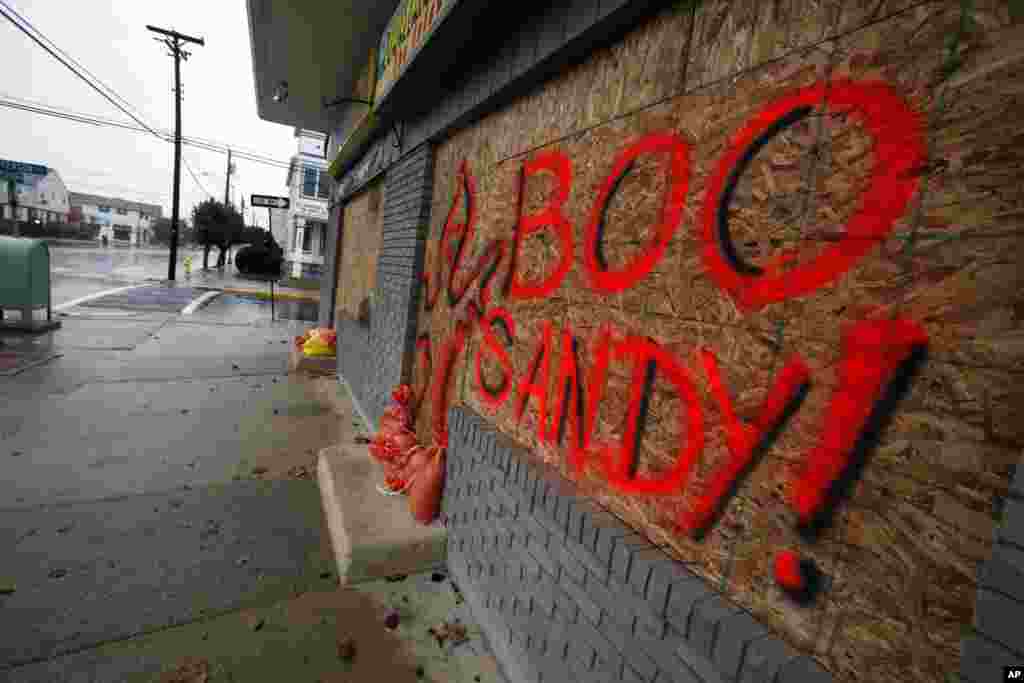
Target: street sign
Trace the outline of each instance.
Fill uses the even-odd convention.
[[[251,194],[251,207],[261,207],[283,209],[288,209],[290,205],[290,199],[286,197],[280,197],[255,194]]]

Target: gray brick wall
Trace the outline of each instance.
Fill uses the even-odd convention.
[[[432,197],[433,155],[429,145],[422,145],[389,169],[384,181],[382,238],[378,257],[376,287],[368,326],[353,320],[337,320],[338,342],[338,372],[349,385],[363,414],[369,418],[371,430],[388,402],[391,390],[395,385],[409,380],[414,346],[425,237]]]
[[[797,654],[748,613],[732,604],[698,576],[627,527],[618,518],[577,493],[574,485],[549,467],[532,459],[524,450],[470,409],[458,406],[450,411],[447,474],[442,513],[448,529],[448,558],[450,570],[511,681],[571,682],[620,681],[707,683],[717,682],[824,683],[833,679],[812,660]]]
[[[991,558],[979,567],[977,600],[975,605],[973,633],[963,638],[961,652],[961,678],[972,683],[982,683],[989,680],[1002,680],[1002,666],[1024,664],[1024,632],[1016,622],[1024,613],[1024,465],[1018,463],[1008,497],[1003,502],[1003,520],[997,532]]]

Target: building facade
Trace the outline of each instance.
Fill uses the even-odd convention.
[[[70,211],[69,193],[59,173],[54,169],[43,166],[5,160],[0,160],[0,218],[13,219],[24,222],[41,223],[67,223]],[[12,183],[15,191],[16,205],[12,207],[9,192]]]
[[[296,128],[295,135],[298,145],[297,153],[292,157],[286,180],[291,203],[285,220],[287,229],[278,241],[284,250],[285,272],[294,277],[319,278],[322,272],[326,247],[328,204],[333,179],[328,174],[324,151],[325,135],[317,132]]]
[[[832,0],[816,2],[585,0],[536,4],[411,0],[370,4],[248,0],[258,110],[263,119],[328,130],[332,196],[319,321],[338,330],[338,372],[372,429],[400,381],[413,386],[419,439],[448,445],[444,504],[449,570],[511,681],[859,682],[1000,681],[1004,667],[1024,662],[1024,632],[1012,626],[1024,613],[1024,385],[1019,381],[1024,281],[1024,146],[1024,102],[1019,95],[1024,19],[1003,2]]]
[[[97,239],[108,244],[124,246],[142,246],[151,243],[156,220],[162,217],[162,206],[142,203],[116,198],[71,192],[70,199],[72,222],[101,226]]]

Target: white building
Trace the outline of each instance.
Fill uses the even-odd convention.
[[[291,230],[289,229],[290,221],[290,210],[269,209],[270,230],[274,239],[283,250],[290,251],[292,240]],[[257,211],[263,209],[256,209]]]
[[[0,218],[15,219],[25,222],[42,223],[67,223],[70,208],[67,188],[56,170],[44,166],[0,159]],[[13,180],[17,204],[13,211],[10,202],[8,177]]]
[[[106,238],[107,242],[116,245],[130,245],[135,246],[148,244],[152,241],[154,222],[162,216],[162,206],[94,195],[70,192],[71,218],[72,222],[80,222],[85,224],[100,225],[98,239]]]
[[[324,157],[325,134],[297,128],[294,135],[298,140],[298,152],[291,160],[286,182],[289,189],[290,205],[286,222],[287,234],[278,240],[284,251],[285,271],[295,277],[319,277],[323,268],[327,234],[328,208],[332,179],[327,171],[327,163]]]

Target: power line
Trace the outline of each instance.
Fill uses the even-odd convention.
[[[96,83],[127,107],[138,113],[138,109],[93,73],[88,68],[59,46],[9,4],[0,0],[4,6],[24,24],[31,28],[41,39],[47,42],[50,46],[91,78]]]
[[[100,127],[111,127],[138,132],[149,132],[144,129],[127,123],[110,120],[99,116],[80,113],[64,108],[57,108],[52,105],[36,103],[20,98],[13,98],[8,95],[0,94],[0,107],[4,107]],[[289,169],[290,163],[266,157],[238,151],[233,145],[231,147],[234,157],[253,162],[271,166],[285,170]],[[220,147],[218,143],[207,143],[195,138],[183,136],[183,144],[208,151],[226,154],[227,146]],[[170,132],[159,137],[166,142],[173,142]]]
[[[190,175],[200,189],[207,194],[208,197],[213,198],[213,196],[200,181],[188,162],[183,156],[182,161]]]
[[[47,38],[27,20],[23,19],[25,25],[20,24],[11,13],[17,13],[4,0],[0,0],[0,14],[27,36],[94,90],[116,107],[135,121],[144,128],[157,137],[162,137],[146,123],[119,102],[105,90],[108,86],[100,87],[84,75],[55,50],[56,44],[53,49],[43,41],[44,37],[47,42],[52,42]]]

